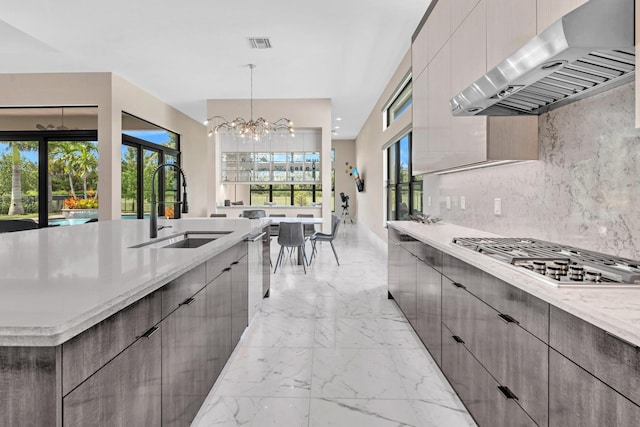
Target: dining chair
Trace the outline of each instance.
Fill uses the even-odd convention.
[[[227,214],[225,213],[213,213],[209,215],[211,216],[209,217],[216,217],[220,218],[223,217],[227,217]]]
[[[270,235],[273,236],[278,236],[279,232],[279,224],[271,224],[270,227]],[[286,215],[284,214],[270,214],[269,217],[286,217]]]
[[[284,258],[284,248],[297,248],[302,254],[302,262],[305,274],[306,274],[307,259],[304,246],[306,241],[304,235],[303,224],[298,222],[282,222],[280,226],[278,237],[278,242],[281,247],[275,264],[274,273],[276,272],[279,264],[281,264]]]
[[[337,236],[339,226],[341,221],[340,218],[335,215],[331,215],[332,223],[331,234],[329,234],[318,232],[314,233],[310,238],[312,246],[312,254],[310,258],[310,262],[312,261],[317,250],[316,247],[317,242],[321,242],[325,241],[329,242],[333,251],[337,264],[340,265],[337,253],[334,246],[333,241]]]
[[[304,224],[304,232],[305,238],[309,238],[316,232],[315,225],[313,224]],[[297,214],[298,219],[299,218],[312,218],[315,216],[312,214]]]

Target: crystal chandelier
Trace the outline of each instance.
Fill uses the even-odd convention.
[[[228,134],[238,136],[242,138],[248,137],[258,142],[262,136],[272,133],[288,133],[294,135],[293,122],[286,118],[281,118],[272,123],[261,117],[253,120],[253,74],[254,64],[247,65],[251,71],[251,79],[250,118],[248,121],[239,117],[230,122],[223,117],[219,116],[214,116],[206,120],[204,124],[210,127],[209,136],[217,134]]]

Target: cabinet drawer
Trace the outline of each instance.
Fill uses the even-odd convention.
[[[528,331],[546,343],[548,343],[549,312],[549,304],[515,287],[447,254],[443,254],[443,274],[454,282],[461,284],[471,293],[501,313],[510,315],[519,322],[520,326]]]
[[[443,326],[442,346],[442,370],[479,426],[505,427],[526,426],[535,426],[535,423],[517,403],[515,399],[507,398],[499,388],[500,385],[494,379],[463,345],[452,338],[454,334]]]
[[[239,261],[248,251],[248,245],[246,241],[238,243],[232,247],[214,257],[206,262],[206,283],[209,283],[217,277],[227,268],[233,263]]]
[[[394,296],[398,305],[411,325],[416,329],[416,318],[417,302],[416,271],[418,259],[414,255],[401,248],[399,275],[399,296]]]
[[[174,280],[170,282],[161,289],[162,301],[162,317],[165,317],[178,308],[181,304],[201,290],[206,284],[205,264],[201,264]]]
[[[550,316],[550,346],[637,404],[640,404],[640,348],[623,341],[599,328],[568,313],[552,305]]]
[[[63,400],[63,426],[68,427],[103,426],[159,426],[161,407],[161,363],[160,359],[161,343],[160,333],[156,333],[147,338],[141,338],[70,393]]]
[[[161,291],[157,291],[115,314],[63,344],[62,349],[63,395],[67,394],[130,345],[140,336],[161,320]]]
[[[508,316],[502,317],[500,313],[446,278],[443,278],[443,321],[447,326],[454,325],[449,329],[465,341],[465,346],[499,383],[508,387],[517,396],[519,404],[540,425],[547,425],[548,403],[548,348],[546,344],[522,328]]]
[[[554,350],[550,349],[549,361],[550,369],[550,400],[549,427],[565,427],[570,426],[585,427],[620,426],[636,426],[640,417],[640,407],[634,404],[626,398]]]

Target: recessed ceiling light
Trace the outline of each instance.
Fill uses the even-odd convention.
[[[337,117],[336,119],[337,121],[341,121],[343,119],[341,117]]]
[[[339,129],[341,127],[339,126],[335,126],[335,129]]]

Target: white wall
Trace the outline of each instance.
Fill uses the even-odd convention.
[[[329,200],[331,196],[330,180],[331,118],[331,101],[327,99],[253,99],[253,118],[263,117],[270,121],[274,121],[284,116],[294,122],[294,127],[310,129],[320,129],[322,137],[321,162],[321,172],[323,187],[322,200]],[[207,103],[207,112],[208,118],[217,115],[231,120],[237,117],[250,118],[250,99],[239,99],[217,100],[209,99]],[[215,155],[211,164],[211,179],[214,184],[215,192],[226,191],[221,183],[218,169],[220,165],[219,142],[212,136],[208,143],[215,147]],[[323,231],[328,232],[330,228],[330,204],[323,202],[322,215],[325,220],[323,226]],[[215,196],[208,209],[212,212],[215,205]]]
[[[187,172],[190,193],[190,216],[205,216],[208,198],[213,199],[213,187],[206,178],[208,159],[213,157],[213,151],[208,148],[205,127],[201,124],[112,73],[51,73],[47,74],[0,74],[0,107],[35,106],[98,106],[98,127],[99,173],[98,193],[100,197],[99,219],[104,220],[120,218],[121,188],[120,174],[121,116],[124,111],[180,134],[183,154],[183,166]]]
[[[335,161],[334,165],[335,171],[335,214],[339,216],[342,214],[340,191],[349,196],[349,212],[354,222],[357,218],[358,212],[356,192],[357,193],[355,185],[354,178],[344,171],[348,170],[347,162],[351,165],[355,165],[356,154],[355,145],[355,140],[332,140],[332,146],[335,151]]]
[[[359,224],[363,225],[385,241],[387,237],[387,231],[385,227],[386,213],[386,197],[385,182],[386,178],[385,161],[385,153],[381,148],[385,143],[396,140],[411,129],[412,113],[412,107],[408,109],[384,131],[382,110],[398,87],[411,68],[411,58],[410,51],[406,54],[385,88],[356,139],[356,165],[365,183],[365,188],[364,192],[357,193],[358,219]]]

